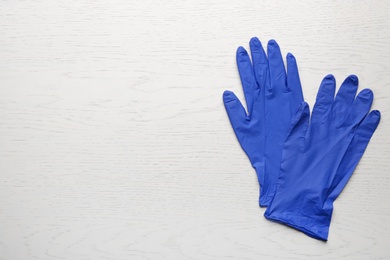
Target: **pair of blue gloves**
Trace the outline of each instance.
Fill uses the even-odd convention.
[[[274,40],[269,41],[266,54],[260,41],[254,37],[250,41],[251,60],[244,47],[239,47],[236,54],[237,64],[246,102],[247,112],[233,92],[225,91],[223,95],[224,104],[232,126],[239,142],[255,170],[260,187],[259,205],[267,208],[264,215],[267,219],[285,224],[299,230],[312,237],[321,240],[327,241],[334,202],[345,186],[362,156],[380,120],[380,112],[376,110],[370,111],[373,100],[372,90],[364,89],[356,95],[358,87],[358,78],[354,75],[347,76],[335,96],[336,81],[332,75],[328,75],[322,80],[311,115],[308,105],[304,100],[295,56],[289,53],[286,58],[287,71],[279,47]]]

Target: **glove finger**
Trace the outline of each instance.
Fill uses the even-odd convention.
[[[373,92],[369,89],[363,89],[357,96],[354,102],[347,118],[343,125],[346,126],[354,126],[359,124],[367,114],[370,110],[373,100]]]
[[[272,91],[272,92],[276,93],[284,91],[284,92],[287,91],[286,76],[286,74],[283,60],[280,49],[276,41],[271,39],[268,43],[268,50],[267,48],[268,55],[269,67],[271,84],[270,87]]]
[[[229,118],[234,130],[238,129],[243,126],[246,122],[246,118],[247,116],[244,108],[241,103],[237,97],[233,92],[229,91],[225,91],[223,94],[223,99],[226,111],[227,111]]]
[[[330,75],[325,76],[321,83],[319,90],[317,94],[315,105],[314,104],[312,115],[312,119],[311,117],[312,124],[315,124],[321,121],[328,112],[331,107],[334,100],[335,90],[336,84],[335,79],[333,75],[329,74]]]
[[[288,135],[287,136],[284,146],[286,149],[290,149],[295,148],[301,150],[303,147],[307,130],[308,130],[310,116],[310,112],[308,104],[305,102],[301,102],[301,103],[293,119],[292,120],[291,127]]]
[[[336,96],[331,109],[332,113],[333,122],[338,126],[344,121],[354,101],[355,97],[358,87],[358,78],[354,75],[350,75],[345,79],[340,88]]]
[[[298,69],[297,63],[295,57],[290,53],[288,53],[286,57],[287,63],[287,86],[288,90],[292,92],[292,95],[294,102],[292,102],[293,108],[294,110],[298,105],[299,103],[303,101],[303,95],[302,90]]]
[[[257,82],[257,87],[262,88],[269,87],[265,85],[268,83],[267,79],[269,78],[268,61],[268,60],[262,45],[260,41],[257,37],[253,37],[250,41],[250,46],[252,59],[254,74],[255,78]]]
[[[333,180],[330,188],[328,194],[328,199],[331,204],[338,196],[346,185],[357,165],[363,155],[368,144],[380,121],[381,116],[379,110],[374,110],[369,113],[362,122],[356,131],[352,140],[343,157],[340,165]]]
[[[253,106],[255,89],[257,88],[256,82],[254,76],[252,63],[251,62],[249,56],[247,52],[243,47],[239,47],[237,50],[236,57],[237,64],[240,77],[243,88],[245,98],[247,106],[248,114],[251,114]]]

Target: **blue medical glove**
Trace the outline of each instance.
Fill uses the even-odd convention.
[[[260,187],[260,196],[259,200],[260,206],[267,206],[272,197],[278,176],[280,165],[283,145],[293,117],[303,98],[296,60],[292,54],[287,54],[287,74],[278,44],[273,40],[269,41],[266,55],[260,42],[257,38],[251,38],[250,45],[252,63],[247,52],[242,46],[237,49],[237,63],[247,107],[247,112],[233,92],[225,91],[223,95],[223,100],[233,129],[241,146],[249,158],[252,165],[255,169]]]
[[[295,116],[283,149],[281,166],[275,194],[265,213],[266,218],[295,228],[316,239],[327,240],[333,208],[333,202],[339,195],[351,176],[380,120],[380,112],[376,110],[369,112],[373,99],[373,92],[368,89],[363,90],[355,97],[358,86],[358,78],[352,74],[343,82],[335,98],[335,80],[333,76],[329,75],[322,81],[311,117],[308,105],[303,101]]]

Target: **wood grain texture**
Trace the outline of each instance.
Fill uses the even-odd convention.
[[[0,2],[0,260],[55,259],[106,259],[390,259],[390,174],[389,170],[390,116],[390,30],[390,1],[302,1],[178,1],[51,1],[15,1]],[[251,36],[258,36],[264,43],[273,37],[278,41],[285,55],[289,50],[297,57],[306,101],[312,106],[318,86],[324,74],[333,73],[339,83],[352,72],[359,76],[361,89],[370,87],[376,96],[373,108],[381,110],[382,120],[350,182],[336,203],[328,243],[319,242],[287,227],[267,221],[257,203],[258,189],[255,174],[234,135],[223,107],[221,94],[226,89],[234,90],[242,98],[241,87],[235,64],[235,50],[240,45],[247,47]]]

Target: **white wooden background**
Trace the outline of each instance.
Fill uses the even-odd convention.
[[[376,1],[274,1],[203,0],[199,1],[68,1],[62,0],[18,1],[0,1],[0,260],[48,259],[73,260],[94,259],[361,259],[390,259],[390,136],[390,2],[386,0]],[[382,111],[382,120],[353,177],[336,203],[328,243],[320,242],[290,228],[267,221],[263,216],[264,210],[258,207],[258,186],[254,172],[233,133],[222,103],[222,92],[227,88],[243,96],[235,62],[235,50],[240,45],[247,47],[251,36],[258,36],[265,44],[271,37],[278,41],[285,55],[289,50],[297,57],[306,100],[312,105],[322,76],[333,72],[339,83],[350,73],[359,75],[361,89],[368,87],[375,92],[374,108]]]

